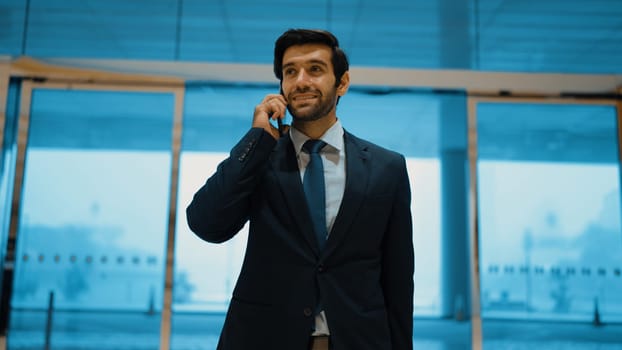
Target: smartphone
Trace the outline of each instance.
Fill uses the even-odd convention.
[[[285,119],[287,115],[287,111],[286,109],[284,117],[282,118],[277,119],[277,123],[279,134],[280,136],[284,136],[286,134],[285,129],[283,122],[283,119]],[[285,97],[283,93],[283,91],[281,87],[280,94]]]
[[[280,136],[284,136],[285,132],[285,131],[282,120],[283,119],[279,118],[278,117],[277,122],[279,134]]]

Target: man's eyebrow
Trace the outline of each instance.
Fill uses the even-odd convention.
[[[322,60],[316,59],[313,59],[303,62],[305,64],[317,64],[321,65],[325,67],[328,67],[328,63]],[[285,69],[291,66],[293,66],[296,64],[292,62],[288,62],[282,66],[282,69]]]
[[[319,64],[324,66],[328,66],[328,65],[325,61],[317,59],[313,59],[307,62],[312,63]]]

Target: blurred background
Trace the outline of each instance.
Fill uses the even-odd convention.
[[[351,62],[352,86],[336,111],[346,130],[406,155],[412,189],[415,251],[414,341],[415,349],[622,349],[622,234],[620,222],[620,122],[622,111],[622,0],[390,0],[382,2],[366,0],[253,1],[237,0],[0,0],[0,257],[2,262],[0,322],[0,349],[214,349],[244,255],[247,228],[226,244],[213,245],[196,238],[187,227],[185,209],[194,194],[250,125],[254,106],[280,86],[272,74],[274,40],[285,30],[298,27],[328,29],[338,37]]]

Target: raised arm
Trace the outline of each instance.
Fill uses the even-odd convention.
[[[232,150],[229,157],[219,164],[217,170],[195,194],[186,211],[188,224],[191,230],[201,238],[207,241],[215,243],[223,242],[231,238],[243,227],[249,216],[250,200],[256,185],[263,175],[267,165],[267,160],[276,142],[271,136],[259,128],[252,128]]]
[[[186,211],[188,224],[191,230],[201,238],[210,242],[219,243],[230,239],[243,227],[249,216],[250,201],[253,191],[265,172],[269,157],[280,135],[277,129],[272,126],[269,119],[279,119],[285,116],[286,102],[281,94],[269,94],[255,108],[253,119],[252,128],[233,148],[228,158],[219,164],[217,170],[195,194],[192,201]]]

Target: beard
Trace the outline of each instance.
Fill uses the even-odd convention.
[[[337,95],[335,86],[326,96],[320,90],[316,90],[309,88],[301,90],[297,90],[291,93],[288,102],[287,109],[294,119],[299,122],[306,122],[318,120],[327,115],[336,105]],[[308,92],[312,92],[318,95],[314,102],[307,103],[303,103],[302,106],[297,107],[293,107],[291,102],[293,99],[292,95],[298,93],[306,93]]]

